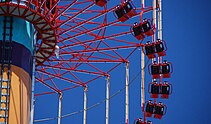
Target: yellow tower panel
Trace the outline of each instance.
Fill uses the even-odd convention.
[[[31,98],[31,76],[24,70],[16,66],[11,66],[11,83],[10,90],[9,103],[9,107],[8,120],[9,124],[29,124],[30,120],[30,116]],[[6,69],[3,76],[4,78],[2,79],[6,79],[7,77],[7,70]],[[5,115],[5,111],[1,110],[0,113],[1,115]],[[2,83],[3,86],[7,86],[7,83],[5,82]],[[0,122],[4,122],[4,118],[0,118]],[[4,96],[2,96],[2,100],[6,99],[6,97]],[[8,92],[2,90],[2,94]],[[2,104],[1,103],[1,107],[3,107],[6,105]]]

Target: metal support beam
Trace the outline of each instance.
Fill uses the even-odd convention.
[[[106,81],[107,81],[106,84],[106,124],[109,124],[109,112],[110,98],[110,76],[107,76]]]
[[[157,6],[156,1],[158,0],[153,0],[153,24],[155,28],[157,28],[156,19],[157,21],[156,10]],[[156,39],[156,33],[155,31],[153,38],[153,43]]]
[[[142,8],[146,7],[145,6],[145,0],[142,0]]]
[[[31,110],[30,114],[31,114],[30,120],[30,124],[33,124],[34,122],[33,123],[34,119],[34,110],[35,102],[34,93],[35,79],[35,72],[36,58],[37,57],[33,56],[33,60],[32,75],[32,89],[31,104]],[[36,41],[37,32],[34,30],[36,32],[34,34],[33,45],[34,49],[33,54],[34,56],[36,52],[35,46],[36,44],[35,40]]]
[[[62,112],[62,93],[60,93],[59,96],[59,104],[58,117],[58,124],[61,124],[61,120]]]
[[[144,109],[145,101],[145,55],[143,49],[141,52],[141,104],[142,112],[144,113]],[[144,114],[144,121],[145,123],[146,121],[146,115]]]
[[[125,107],[125,118],[126,124],[129,124],[129,64],[130,63],[126,62],[126,92],[125,96],[126,94],[125,98],[126,96]]]
[[[142,110],[144,110],[145,98],[145,68],[144,70],[145,66],[145,55],[143,49],[141,52],[141,104]]]
[[[158,0],[158,8],[159,6],[158,15],[158,39],[162,40],[162,0]]]
[[[87,93],[88,89],[86,85],[84,88],[84,111],[83,124],[86,124],[87,122]]]
[[[32,90],[31,103],[31,113],[30,111],[31,115],[30,120],[30,124],[33,124],[34,116],[34,103],[35,105],[34,93],[35,79],[35,62],[36,64],[35,60],[36,61],[34,56],[33,61],[33,66],[32,79]]]

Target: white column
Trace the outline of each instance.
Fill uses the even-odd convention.
[[[33,124],[34,118],[34,103],[35,105],[34,93],[35,79],[35,72],[36,60],[36,56],[35,58],[36,51],[35,47],[36,43],[35,41],[36,41],[37,32],[35,32],[33,38],[34,36],[33,40],[33,44],[34,48],[33,53],[33,63],[32,67],[33,65],[32,70],[32,87],[31,102],[31,108],[30,115],[31,113],[30,118],[30,124]]]
[[[158,39],[161,39],[162,41],[162,0],[158,0],[159,9],[158,12]]]
[[[58,116],[58,124],[61,124],[61,120],[62,110],[62,93],[60,93],[59,96],[59,103]]]
[[[109,124],[109,112],[110,98],[110,76],[107,76],[106,81],[107,79],[106,86],[106,124]]]
[[[146,7],[145,6],[145,0],[142,0],[142,8]]]
[[[126,121],[125,119],[126,123],[127,124],[129,124],[129,64],[130,63],[126,62],[126,95],[125,93],[126,97],[125,95],[126,99],[126,103],[125,101],[126,105],[125,103],[125,110],[126,108],[125,113],[125,117]]]
[[[156,7],[157,9],[156,1],[158,0],[153,0],[153,24],[155,27],[156,28],[157,28],[156,19],[157,19],[156,16]],[[156,31],[154,34],[153,41],[157,40],[156,39]]]
[[[145,66],[145,55],[143,49],[141,52],[141,104],[142,110],[144,108],[145,98],[145,68],[144,70]]]
[[[87,93],[88,89],[86,85],[84,88],[84,111],[83,124],[86,124],[87,122]]]

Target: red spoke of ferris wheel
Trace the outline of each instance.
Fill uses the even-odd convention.
[[[139,48],[140,47],[136,47],[135,49],[132,50],[134,51],[131,51],[124,61],[123,63],[124,63],[129,61],[127,60],[137,48]],[[122,64],[122,63],[119,63],[117,64],[109,70],[106,72],[109,73]]]
[[[83,14],[87,14],[96,13],[104,13],[105,10],[85,10],[87,11],[83,12]],[[78,12],[66,12],[61,16],[70,16],[70,14],[74,14]],[[79,11],[82,9],[78,8],[71,8],[68,10],[72,10]],[[76,18],[76,17],[75,16],[75,18]]]
[[[92,49],[88,50],[79,50],[76,52],[83,53],[98,52],[107,51],[116,50],[129,49],[138,47],[145,46],[141,44],[134,44],[136,45],[122,46],[113,47],[105,48]],[[66,54],[71,54],[68,52],[62,52],[60,53],[65,55]],[[110,55],[109,53],[108,56]],[[105,52],[104,54],[106,54]]]
[[[82,63],[78,62],[77,62],[74,69],[78,68]],[[91,45],[93,43],[88,44]],[[90,57],[92,55],[91,53]],[[86,48],[87,50],[87,47]],[[89,58],[89,57],[88,56],[88,58]],[[63,58],[62,57],[62,59],[63,59]],[[68,64],[68,63],[67,62],[67,64]],[[73,64],[73,63],[72,62],[72,64]]]
[[[44,81],[36,77],[35,76],[35,80],[41,83],[50,89],[57,93],[58,93],[60,92],[61,91],[51,86]]]
[[[92,82],[97,79],[102,77],[103,76],[98,76],[90,80],[85,83],[87,86],[87,84]]]
[[[108,10],[105,10],[100,13],[99,14],[92,17],[81,22],[77,25],[67,28],[66,30],[59,33],[59,35],[61,35],[65,33],[67,33],[75,29],[76,28],[80,27],[82,25],[86,24],[91,21],[100,17],[108,13],[108,12],[112,12],[110,11],[114,10],[115,7],[112,8]],[[69,16],[68,14],[67,16]]]
[[[64,73],[65,74],[69,72],[65,72],[59,75],[59,76],[50,72],[39,70],[41,69],[37,69],[35,70],[39,73],[43,73],[43,74],[51,76],[51,78],[47,78],[43,80],[46,80],[44,81],[49,80],[53,78],[57,78],[64,81],[73,83],[74,84],[83,86],[85,84],[83,82],[79,82],[72,80],[68,78],[63,77]]]
[[[92,3],[80,11],[74,15],[70,17],[64,21],[62,22],[58,25],[57,26],[56,28],[60,27],[71,21],[71,20],[79,15],[85,11],[90,8],[94,5],[96,4],[94,2]]]
[[[67,32],[63,31],[60,33],[58,34],[61,34],[69,32],[75,28],[75,27],[79,27],[81,25],[86,23],[87,22],[99,17],[101,14],[98,15],[93,17],[94,18],[87,19],[84,21],[80,23],[82,24],[74,26],[69,28],[68,27],[66,31]],[[100,29],[106,27],[114,25],[118,22],[119,22],[117,19],[116,21],[103,25],[89,30],[89,32],[95,31]],[[68,37],[62,40],[66,40],[76,37],[83,35],[85,33],[89,33],[87,32],[82,32],[73,36]],[[146,13],[153,10],[152,7],[150,7],[146,9],[145,8],[144,13]],[[108,11],[110,11],[114,9],[113,7],[111,10]],[[106,14],[105,12],[104,14]],[[139,15],[138,13],[137,15]]]
[[[35,96],[39,96],[51,94],[59,93],[71,90],[72,89],[79,87],[81,87],[81,85],[73,85],[75,86],[67,87],[62,89],[57,92],[44,92],[35,94]],[[104,76],[102,75],[98,75],[100,76],[97,76],[91,79],[84,83],[84,85],[88,85],[87,84],[92,82]],[[39,81],[38,79],[37,81]],[[51,88],[50,87],[50,89],[51,89]]]
[[[98,52],[102,54],[113,58],[118,58],[113,56],[113,55],[105,53],[106,52],[99,51]],[[98,50],[98,48],[100,44],[99,42],[99,45],[97,47],[93,48],[90,48],[92,47],[88,45],[88,48],[92,49],[92,52],[94,49],[94,51]],[[99,34],[97,34],[97,35],[93,33],[89,33],[90,35],[95,37],[95,38],[99,37]],[[124,59],[120,56],[122,55],[119,55],[116,51],[110,50],[113,51],[120,59]],[[104,36],[105,32],[105,30],[104,28],[102,36]],[[88,30],[88,29],[82,26],[83,29]],[[78,54],[80,52],[85,53],[82,51],[78,51],[77,49]],[[105,44],[103,40],[99,41],[102,42]],[[105,45],[108,47],[109,47],[107,44]]]
[[[99,30],[100,29],[110,26],[111,26],[119,22],[117,19],[116,21],[112,22],[111,23],[102,25],[95,28],[93,28],[89,30],[86,32],[84,32],[84,31],[72,36],[68,37],[64,39],[63,40],[63,41],[70,40],[70,39],[78,37],[83,35],[87,33],[88,33]]]
[[[135,45],[137,44],[133,42],[129,42],[125,40],[120,40],[112,38],[108,38],[109,40],[113,40],[119,42],[125,43],[128,44]],[[100,34],[97,35],[91,32],[90,33],[86,33],[97,38],[98,37],[103,37],[105,33],[105,28],[104,30],[104,34],[101,36],[98,35]],[[88,29],[83,26],[81,27],[86,31],[88,31]],[[101,39],[101,41],[102,41],[102,40]]]
[[[86,63],[87,65],[93,68],[102,73],[104,73],[104,75],[106,75],[105,72],[104,72],[98,68],[89,63]]]
[[[55,84],[54,80],[51,79],[49,80],[51,84],[53,84],[54,87],[59,90],[58,86]],[[49,78],[50,78],[49,75],[45,75]],[[44,81],[45,81],[45,80],[44,79]]]
[[[56,74],[56,73],[51,73],[50,71],[48,74],[46,74],[44,72],[45,76],[47,76],[48,78],[43,79],[43,81],[51,81],[52,79],[57,78],[62,76],[63,77],[66,74],[71,73],[67,71],[62,73],[64,73]],[[76,79],[77,81],[74,81],[74,82],[81,82],[81,81]],[[65,78],[62,79],[65,80]],[[43,72],[41,72],[42,74]],[[46,71],[47,72],[47,71]],[[40,73],[40,72],[39,73]],[[51,74],[51,75],[50,75]],[[51,77],[50,76],[51,76]],[[67,81],[67,80],[66,81]]]
[[[36,93],[34,96],[36,97],[46,95],[55,94],[57,92],[43,92],[41,93]],[[73,85],[75,86],[68,87],[61,90],[59,91],[61,92],[68,91],[75,88],[80,87],[82,86],[79,85]]]
[[[62,52],[59,54],[64,55],[65,53],[68,54],[69,54],[69,52]],[[101,52],[102,54],[111,56],[112,55],[106,54]],[[119,59],[124,59],[119,55],[117,55],[121,58]],[[96,37],[98,37],[99,33],[98,35],[93,35]],[[114,58],[113,55],[112,57]],[[84,44],[83,43],[83,45],[84,45]],[[88,47],[87,46],[87,48],[88,48]],[[89,46],[89,48],[90,48],[90,47]],[[96,49],[96,48],[95,47],[95,49]],[[74,50],[74,52],[75,52],[75,51]],[[77,52],[78,52],[78,51],[77,50]],[[116,58],[116,57],[115,56],[115,58]],[[102,59],[103,59],[103,58],[102,57]],[[80,59],[80,61],[81,61],[81,60]]]
[[[43,66],[46,68],[51,68],[52,70],[52,68],[56,69],[60,69],[66,71],[72,71],[77,73],[81,73],[95,75],[104,75],[104,72],[97,72],[86,70],[82,70],[73,68],[65,67],[54,66],[50,65],[44,65],[46,64],[42,65]]]
[[[114,10],[115,7],[112,8],[108,10],[105,10],[101,13],[89,19],[86,19],[86,20],[82,22],[78,25],[68,28],[67,29],[66,31],[61,31],[63,32],[59,33],[60,35],[68,32],[73,30],[78,27],[88,22],[100,17],[101,16],[113,10]],[[151,7],[147,8],[144,10],[144,13],[146,13],[153,10],[153,8]],[[140,10],[142,10],[141,8]],[[138,13],[137,15],[139,15]]]
[[[60,6],[57,8],[61,9],[62,8],[63,9],[59,14],[52,18],[54,19],[51,20],[56,20],[61,16],[70,8],[79,0],[74,0],[72,3],[66,4],[68,6]]]
[[[69,60],[65,59],[67,60],[50,60],[48,61],[61,62],[65,62],[78,63],[121,63],[126,61],[123,60],[107,60],[103,59],[99,60],[87,60],[89,59],[83,60]]]
[[[79,43],[69,44],[61,47],[61,49],[68,47],[73,47],[74,46],[81,45],[81,43],[86,43],[95,42],[101,40],[109,39],[110,38],[119,37],[125,35],[131,34],[131,32],[129,31],[127,32],[123,32],[115,34],[108,36],[100,37],[99,39],[99,37],[93,40],[87,40]],[[65,40],[63,39],[59,42],[63,42]]]
[[[88,72],[90,75],[90,73],[94,74],[98,74],[105,75],[105,74],[106,73],[101,70],[93,66],[88,65],[93,68],[99,72],[101,73],[92,72],[84,71],[85,70],[81,71],[79,72]],[[78,82],[81,82],[72,72],[68,71],[67,72],[71,73],[72,76],[76,79],[77,79]],[[58,66],[57,70],[58,69],[60,68],[60,69],[62,68]],[[73,68],[75,69],[71,69],[76,71],[78,70],[74,70],[77,68]],[[55,65],[53,69],[57,68],[55,67]],[[44,68],[46,68],[45,66]],[[45,80],[47,80],[46,78]],[[61,65],[61,64],[60,63],[60,65]],[[52,67],[53,67],[53,66],[52,65]],[[55,72],[55,71],[54,70],[54,72]]]

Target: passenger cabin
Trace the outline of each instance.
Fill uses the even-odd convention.
[[[148,19],[144,19],[142,26],[144,31],[145,35],[150,36],[152,36],[154,34],[154,30],[151,25],[151,24]]]
[[[159,78],[160,76],[160,65],[155,62],[157,61],[154,61],[153,64],[149,65],[150,67],[151,65],[151,69],[150,74],[151,74],[153,79]]]
[[[137,124],[146,124],[143,120],[142,122],[142,118],[140,118],[134,123]]]
[[[164,46],[164,43],[159,39],[158,39],[155,44],[156,52],[160,58],[160,56],[165,56],[166,55],[166,51],[167,49],[165,44]]]
[[[152,117],[152,115],[154,112],[154,102],[153,104],[151,100],[149,100],[146,105],[145,112],[146,117]]]
[[[115,12],[116,15],[118,20],[122,22],[124,22],[128,20],[129,18],[125,12],[124,8],[120,5],[117,5],[114,12]]]
[[[114,11],[116,17],[119,21],[124,22],[128,20],[130,18],[136,15],[137,14],[135,8],[132,3],[131,1],[126,0],[126,1],[122,3],[119,5],[117,5]]]
[[[147,122],[142,121],[142,118],[140,118],[134,123],[137,124],[152,124],[152,122],[151,121],[147,121]]]
[[[137,22],[135,22],[132,29],[133,31],[133,33],[137,40],[143,40],[145,37],[143,33],[144,33],[143,30],[142,26],[140,26],[142,25],[137,23]]]
[[[105,6],[107,4],[107,0],[95,0],[96,5],[97,5],[101,7]]]
[[[153,81],[153,82],[149,84],[148,90],[151,95],[150,97],[153,98],[158,98],[158,96],[160,93],[160,84],[156,82],[158,81]]]
[[[166,99],[168,99],[170,94],[172,93],[172,85],[165,81],[163,85],[162,83],[161,90],[161,98]]]
[[[137,14],[135,8],[132,3],[126,0],[123,4],[124,5],[122,5],[125,11],[129,18],[130,16],[130,18],[136,15]]]
[[[159,104],[155,104],[154,118],[161,119],[164,114],[165,116],[166,110],[166,106],[161,102],[157,103]]]
[[[144,49],[145,47],[145,54],[147,55],[148,59],[151,59],[156,57],[155,54],[155,47],[153,42],[151,45],[149,40],[145,45]]]
[[[161,65],[161,73],[163,74],[163,78],[170,78],[172,72],[171,69],[171,63],[170,63],[165,60]]]

